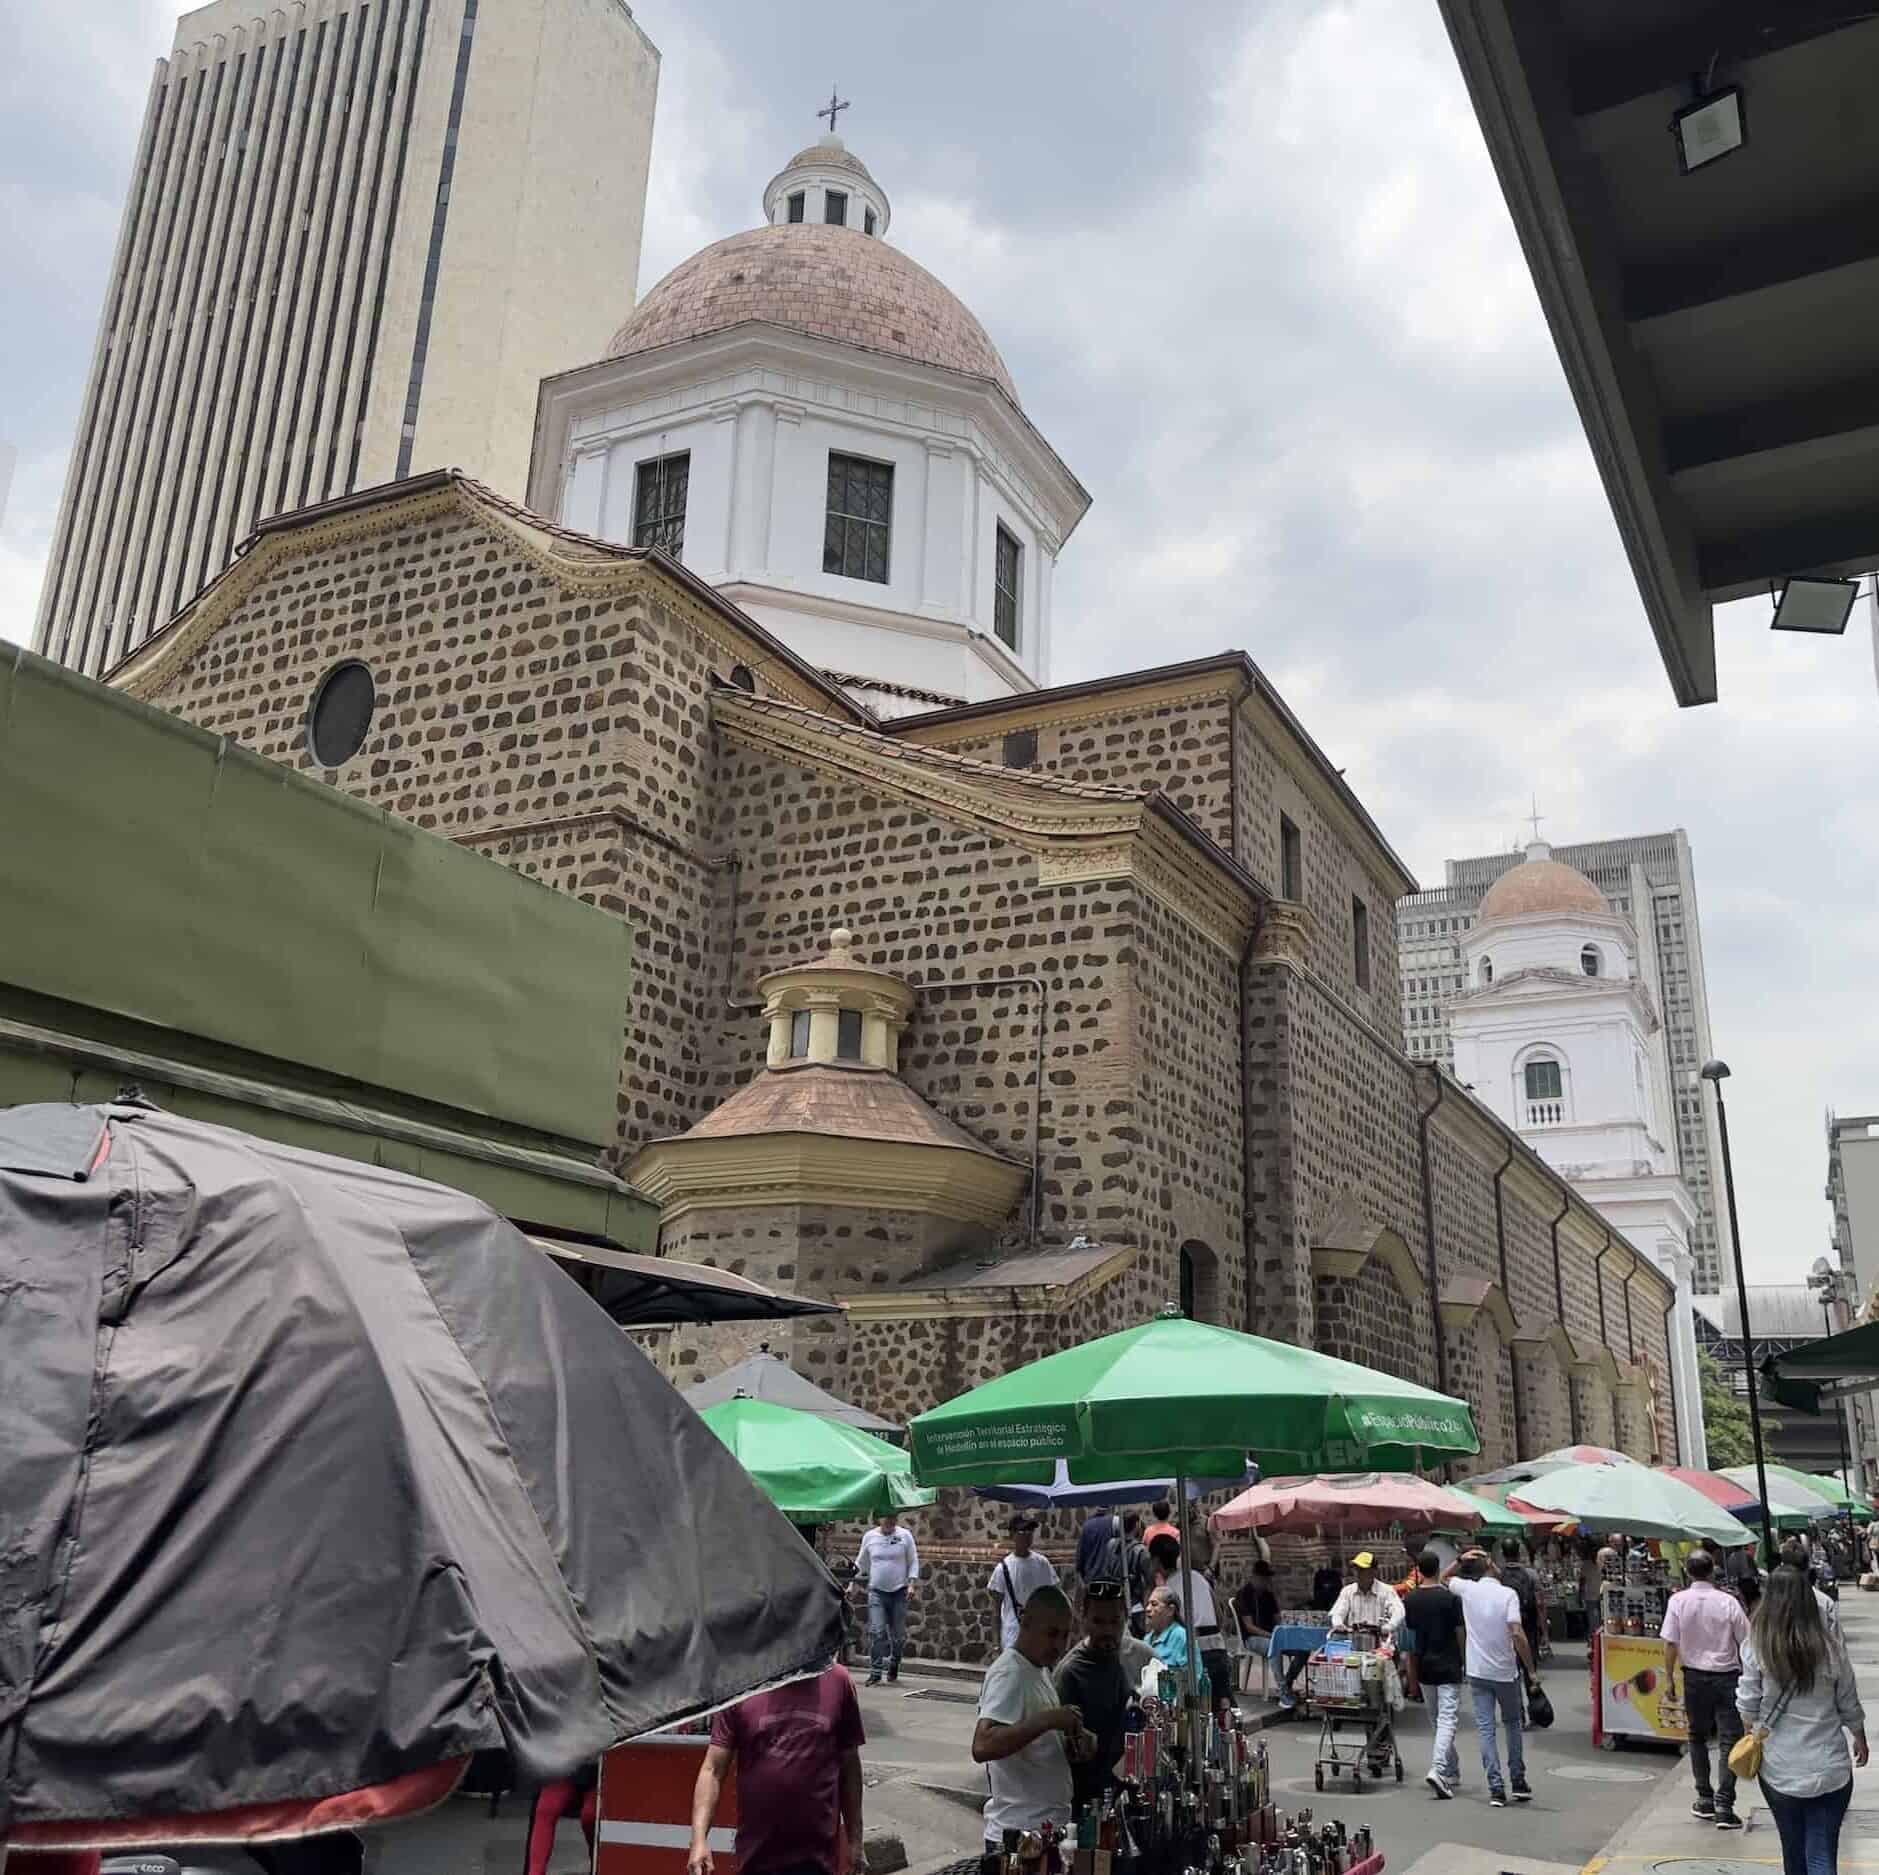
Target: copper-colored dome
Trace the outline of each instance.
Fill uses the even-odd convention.
[[[715,243],[675,268],[651,289],[611,341],[608,356],[631,355],[749,322],[761,322],[990,379],[1017,403],[1017,391],[999,354],[977,319],[944,285],[898,250],[854,230],[810,222],[755,228]]]
[[[1600,890],[1578,870],[1552,859],[1530,859],[1502,875],[1484,895],[1477,916],[1479,922],[1524,915],[1586,913],[1609,915],[1610,907]]]

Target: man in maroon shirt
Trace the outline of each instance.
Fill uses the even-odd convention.
[[[837,1662],[819,1676],[759,1694],[717,1713],[694,1791],[688,1875],[713,1875],[709,1834],[727,1768],[736,1763],[739,1819],[735,1849],[741,1875],[848,1875],[863,1868],[861,1747],[864,1735],[855,1688],[846,1668]]]

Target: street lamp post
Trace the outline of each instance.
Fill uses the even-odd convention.
[[[1765,1451],[1752,1349],[1753,1343],[1734,1184],[1726,1108],[1720,1083],[1731,1074],[1726,1063],[1717,1058],[1703,1063],[1699,1077],[1711,1083],[1716,1097],[1738,1301],[1740,1331],[1743,1345],[1748,1401],[1759,1495],[1762,1508],[1763,1564],[1772,1571],[1775,1557],[1766,1475]]]
[[[1844,1401],[1836,1396],[1833,1403],[1841,1462],[1841,1486],[1849,1495],[1847,1503],[1842,1507],[1849,1550],[1856,1558],[1858,1550],[1850,1497],[1852,1488],[1850,1455]],[[1818,1259],[1808,1281],[1820,1295],[1825,1336],[1829,1339],[1837,1332],[1831,1307],[1841,1296],[1838,1275],[1824,1257]]]

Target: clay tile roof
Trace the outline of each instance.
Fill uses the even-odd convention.
[[[762,715],[799,723],[832,740],[849,740],[901,765],[953,776],[967,775],[1005,787],[1025,789],[1086,801],[1118,804],[1146,802],[1155,791],[1079,781],[1045,771],[1012,768],[901,739],[878,730],[843,722],[805,707],[776,699],[721,689],[712,693],[713,710]]]
[[[1576,869],[1552,859],[1529,860],[1503,874],[1483,897],[1477,916],[1480,921],[1531,914],[1587,912],[1607,916],[1611,907],[1597,887]]]
[[[905,699],[935,708],[954,707],[964,702],[964,698],[919,687],[858,674],[824,670],[823,674],[829,681],[847,689],[859,689]]]
[[[1017,405],[1017,393],[1007,368],[979,321],[939,280],[897,250],[856,230],[811,222],[758,227],[716,242],[673,269],[647,293],[608,346],[608,357],[632,355],[747,323],[766,323],[992,381]]]
[[[1003,1159],[931,1107],[903,1082],[885,1070],[812,1064],[766,1070],[681,1136],[688,1141],[785,1133],[805,1133],[969,1151],[991,1159]]]

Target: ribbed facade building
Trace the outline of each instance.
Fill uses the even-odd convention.
[[[518,497],[526,477],[538,380],[601,351],[637,274],[659,55],[620,0],[320,0],[266,12],[248,0],[219,0],[180,19],[172,53],[154,75],[50,556],[35,646],[96,676],[111,668],[222,568],[259,519],[411,472],[455,465]]]
[[[1556,847],[1553,856],[1591,879],[1619,915],[1630,918],[1636,929],[1641,973],[1652,986],[1662,1021],[1671,1095],[1675,1105],[1678,1167],[1699,1214],[1690,1238],[1697,1294],[1721,1290],[1729,1250],[1715,1121],[1696,1072],[1713,1053],[1692,856],[1686,832],[1678,831]],[[1454,1069],[1448,1010],[1462,983],[1462,934],[1473,927],[1482,898],[1500,876],[1523,861],[1520,851],[1446,861],[1444,886],[1399,900],[1396,915],[1406,1048],[1412,1058]]]

